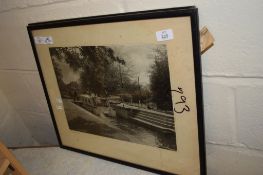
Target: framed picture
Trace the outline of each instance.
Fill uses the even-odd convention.
[[[205,151],[203,116],[201,72],[198,19],[198,12],[196,7],[185,7],[181,8],[174,8],[90,17],[29,24],[28,31],[50,111],[61,147],[125,164],[131,165],[160,173],[189,175],[206,174]]]

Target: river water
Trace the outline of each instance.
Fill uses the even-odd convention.
[[[171,133],[163,132],[157,129],[149,128],[134,121],[127,119],[120,118],[116,117],[109,117],[105,116],[102,112],[96,115],[77,105],[71,102],[71,100],[65,100],[64,98],[63,102],[70,129],[78,131],[102,136],[125,141],[146,145],[167,149],[174,151],[176,151],[176,133]],[[106,109],[105,107],[101,107],[96,111],[105,111]]]

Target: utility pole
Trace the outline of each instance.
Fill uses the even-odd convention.
[[[120,63],[119,62],[119,66],[120,78],[121,88],[123,88],[122,75]]]
[[[141,90],[139,80],[139,75],[138,77],[138,87],[140,95],[139,100],[139,107],[141,103],[141,95],[142,97]]]

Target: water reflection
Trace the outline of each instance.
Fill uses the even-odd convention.
[[[173,132],[162,132],[162,130],[148,127],[130,119],[126,119],[115,117],[108,117],[102,114],[98,115],[95,115],[87,111],[72,103],[66,102],[64,104],[66,115],[68,119],[68,122],[70,129],[79,131],[117,139],[131,142],[141,144],[162,148],[172,150],[176,150],[176,134]]]

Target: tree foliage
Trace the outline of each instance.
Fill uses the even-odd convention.
[[[144,86],[140,85],[138,77],[133,77],[134,75],[131,71],[132,65],[126,63],[125,58],[117,56],[112,48],[104,46],[83,46],[79,47],[58,47],[50,48],[50,53],[61,93],[70,96],[70,91],[80,91],[77,93],[93,93],[99,96],[117,95],[122,97],[123,101],[128,102],[132,101],[134,103],[145,103],[154,102],[159,110],[172,110],[172,103],[169,72],[167,51],[165,47],[160,46],[153,50],[154,60],[150,70],[150,85]],[[63,75],[60,65],[62,62],[67,63],[73,71],[77,72],[80,76],[78,82],[72,82],[66,85],[63,81]]]
[[[88,91],[96,94],[101,96],[105,96],[110,92],[116,91],[118,87],[121,82],[117,79],[118,70],[118,66],[124,66],[125,62],[123,58],[118,57],[114,55],[114,51],[110,47],[100,46],[84,46],[80,47],[62,47],[50,48],[51,57],[58,59],[60,61],[65,61],[72,69],[72,70],[80,72],[80,78],[81,88],[83,92]],[[59,82],[62,78],[61,69],[56,65],[56,61],[57,60],[53,59],[53,63],[58,80]]]
[[[171,94],[170,79],[169,75],[168,58],[166,49],[162,47],[155,49],[155,54],[154,59],[155,59],[154,63],[151,68],[150,73],[150,87],[152,94],[152,101],[156,104],[159,109],[164,110],[172,110],[172,101]]]

